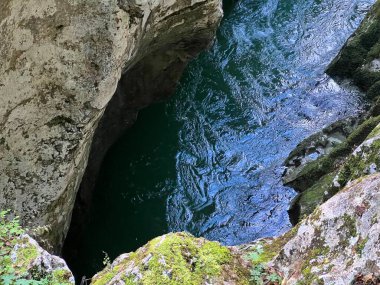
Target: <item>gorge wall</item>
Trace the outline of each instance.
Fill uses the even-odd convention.
[[[0,32],[5,40],[0,49],[1,60],[0,77],[0,208],[11,208],[19,214],[24,225],[30,228],[48,250],[59,250],[69,226],[71,213],[78,188],[82,184],[79,200],[86,202],[103,155],[122,130],[133,123],[140,108],[165,98],[170,94],[185,64],[211,41],[222,14],[220,1],[143,1],[104,0],[94,5],[91,1],[62,0],[37,1],[5,0],[0,3]],[[380,18],[378,1],[359,29],[349,40],[328,71],[332,75],[353,79],[366,93],[372,101],[372,107],[363,117],[326,128],[321,135],[328,138],[338,132],[344,134],[338,146],[325,148],[314,161],[302,159],[315,150],[315,141],[320,141],[318,135],[304,143],[294,153],[302,163],[288,166],[297,168],[286,182],[301,192],[301,199],[308,201],[303,207],[305,215],[296,227],[281,237],[261,240],[238,247],[227,247],[183,233],[171,234],[155,239],[135,252],[122,255],[93,278],[93,284],[248,284],[254,281],[261,284],[378,284],[380,280],[380,207],[380,175],[380,131],[379,102]],[[13,252],[32,246],[39,255],[25,261],[27,265],[41,265],[40,255],[58,265],[45,269],[57,279],[56,269],[64,269],[64,284],[73,284],[73,278],[63,261],[50,256],[27,236],[21,235],[8,251]],[[89,156],[91,165],[82,180]]]
[[[48,250],[59,251],[69,227],[71,214],[77,191],[85,171],[95,131],[101,121],[92,147],[91,165],[83,187],[91,184],[92,175],[107,148],[122,129],[133,122],[139,109],[170,94],[186,63],[211,42],[222,15],[221,0],[142,1],[106,0],[94,2],[85,0],[77,1],[67,0],[29,1],[7,0],[0,3],[0,32],[3,40],[0,49],[1,62],[0,71],[0,208],[13,210],[19,215],[24,226],[28,227]],[[105,117],[101,119],[108,104],[116,92]]]

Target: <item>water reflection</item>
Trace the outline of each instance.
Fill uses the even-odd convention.
[[[281,185],[282,163],[288,154],[302,139],[333,121],[358,113],[362,105],[358,93],[350,88],[341,88],[324,74],[324,70],[352,31],[359,23],[364,13],[373,1],[332,0],[316,1],[290,1],[269,0],[265,1],[239,1],[233,12],[228,15],[219,31],[218,40],[213,49],[191,65],[175,100],[170,106],[171,113],[176,115],[181,124],[179,132],[179,150],[176,158],[177,180],[167,203],[168,224],[172,231],[187,230],[195,234],[222,241],[227,244],[239,244],[260,237],[277,235],[288,229],[290,225],[286,210],[295,192]]]

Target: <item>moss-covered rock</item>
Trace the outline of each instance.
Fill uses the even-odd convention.
[[[356,128],[348,137],[345,141],[339,144],[331,150],[331,151],[315,160],[299,166],[298,169],[285,174],[283,178],[284,184],[292,187],[296,190],[302,192],[313,186],[321,177],[332,172],[338,168],[349,154],[353,151],[354,148],[361,144],[372,131],[380,122],[380,116],[372,117],[366,120]]]
[[[301,142],[289,155],[285,162],[286,170],[284,174],[284,180],[288,180],[291,181],[293,177],[297,176],[306,164],[320,157],[328,154],[338,145],[345,141],[347,138],[355,129],[362,120],[362,118],[350,117],[336,122],[328,126],[321,131],[312,135]]]
[[[92,284],[96,285],[113,284],[175,285],[220,284],[248,284],[249,280],[249,273],[246,262],[230,248],[222,246],[219,243],[208,241],[202,238],[196,238],[187,233],[172,233],[154,239],[144,246],[135,252],[122,255],[102,271],[92,278]]]
[[[29,235],[25,234],[23,229],[19,226],[17,218],[9,219],[8,211],[0,211],[0,284],[7,284],[11,285],[18,284],[22,284],[67,285],[75,284],[73,275],[64,261],[60,258],[50,254],[40,247],[36,241],[32,239]]]
[[[339,171],[337,175],[335,180],[341,188],[349,182],[364,176],[378,172],[380,168],[380,125],[378,125],[369,135],[365,141],[358,147],[354,151],[345,162]]]
[[[290,214],[292,223],[295,224],[299,222],[300,218],[305,217],[312,213],[316,207],[320,205],[336,194],[339,188],[335,186],[333,182],[336,174],[336,172],[327,174],[319,179],[315,184],[305,191],[299,194],[292,203],[288,213]]]
[[[379,80],[378,70],[371,68],[371,63],[380,57],[380,1],[377,1],[372,8],[363,21],[361,25],[353,35],[349,39],[338,55],[327,69],[327,73],[333,76],[337,76],[347,78],[354,78],[355,82],[361,87],[367,91],[375,82]]]

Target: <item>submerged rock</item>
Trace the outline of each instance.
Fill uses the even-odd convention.
[[[197,1],[183,0],[154,0],[131,1],[105,0],[98,1],[82,0],[77,1],[65,0],[28,1],[2,0],[0,6],[0,33],[2,37],[0,54],[0,208],[10,208],[16,211],[24,225],[31,229],[36,229],[38,240],[49,250],[59,251],[68,229],[75,198],[85,170],[94,133],[107,105],[113,96],[122,77],[121,88],[118,92],[120,98],[129,90],[127,101],[130,113],[122,109],[124,116],[116,116],[117,124],[110,123],[103,136],[112,136],[112,127],[122,125],[129,117],[129,122],[135,118],[139,109],[156,100],[158,90],[160,99],[168,97],[187,62],[210,44],[222,15],[221,0],[201,0]],[[102,152],[107,146],[101,145]]]

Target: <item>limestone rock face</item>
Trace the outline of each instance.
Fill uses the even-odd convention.
[[[380,277],[380,225],[379,221],[380,213],[380,174],[375,174],[354,182],[314,211],[314,213],[299,224],[293,232],[293,237],[279,250],[279,254],[269,263],[279,270],[287,284],[327,284],[344,285],[349,284],[361,276],[371,276],[375,279]]]
[[[152,102],[155,95],[149,88],[144,89],[141,85],[157,89],[161,87],[167,97],[174,87],[176,81],[187,62],[211,42],[222,14],[220,0],[101,0],[97,1],[83,0],[1,0],[0,5],[0,33],[2,41],[0,48],[0,208],[13,208],[21,218],[22,223],[29,228],[37,229],[39,240],[50,250],[59,250],[68,229],[76,194],[85,169],[94,133],[107,105],[115,93],[122,75],[130,74],[119,91],[121,98],[125,90],[140,90],[129,95],[129,103],[144,93],[143,103],[133,106],[135,112],[129,117],[135,117],[139,108]],[[176,67],[175,72],[170,72],[170,67]]]

